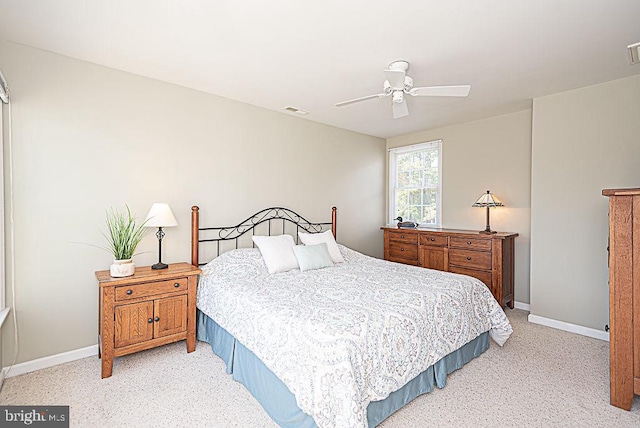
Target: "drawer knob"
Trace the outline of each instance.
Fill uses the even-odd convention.
[[[471,259],[471,257],[466,257],[466,258],[469,262]]]
[[[151,319],[150,317],[148,320],[148,323],[152,323],[153,321],[152,317]]]
[[[174,283],[174,287],[177,288],[181,285],[178,283]]]
[[[405,238],[405,236],[404,235],[400,235],[401,238]]]
[[[471,241],[467,241],[467,244],[470,245],[471,245]]]
[[[430,238],[431,241],[435,241],[435,238],[431,237],[433,238]]]
[[[157,322],[161,319],[159,317],[155,317],[154,321],[155,320]]]
[[[404,248],[400,248],[400,251],[403,252],[404,250]]]
[[[133,293],[132,290],[127,290],[126,294],[129,295],[131,295]]]

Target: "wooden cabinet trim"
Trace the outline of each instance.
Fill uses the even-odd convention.
[[[609,316],[610,336],[609,340],[610,356],[610,403],[615,406],[630,411],[635,395],[640,395],[640,336],[640,189],[603,189],[602,194],[609,197]]]

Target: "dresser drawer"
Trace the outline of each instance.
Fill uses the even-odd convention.
[[[453,248],[469,249],[483,251],[491,251],[492,241],[489,239],[465,238],[461,237],[450,237],[450,247]]]
[[[178,278],[173,280],[161,281],[140,284],[115,287],[115,300],[118,301],[127,300],[150,296],[179,291],[187,292],[187,277],[183,278]]]
[[[491,256],[491,252],[486,252],[454,249],[450,249],[449,254],[449,264],[464,267],[476,269],[483,269],[490,270],[492,267]]]
[[[413,244],[398,242],[391,242],[389,246],[389,254],[390,258],[399,259],[404,259],[418,262],[418,248],[417,244]]]
[[[420,239],[420,245],[424,245],[444,247],[447,246],[447,236],[439,234],[421,234]]]
[[[415,233],[397,232],[389,232],[389,240],[392,242],[399,242],[404,243],[417,244],[418,240],[418,235]]]
[[[451,266],[449,270],[450,272],[474,277],[480,280],[492,291],[492,276],[491,272],[487,271],[483,271],[473,270],[455,266]]]

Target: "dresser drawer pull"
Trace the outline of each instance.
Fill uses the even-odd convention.
[[[148,321],[148,323],[153,323],[153,319],[151,318],[149,318]]]
[[[126,294],[129,295],[130,295],[134,292],[131,290],[127,290]]]
[[[174,287],[177,288],[181,285],[178,283],[174,283]]]
[[[403,253],[404,249],[405,248],[400,248],[400,252],[401,250]]]
[[[155,321],[157,322],[161,319],[159,317],[155,317]]]
[[[471,241],[467,241],[467,244],[470,245],[471,245]]]
[[[465,258],[469,261],[471,261],[471,257],[467,257]]]
[[[430,237],[430,241],[435,241],[435,238],[432,237],[431,239]]]
[[[403,239],[406,237],[404,235],[400,235],[400,238]]]

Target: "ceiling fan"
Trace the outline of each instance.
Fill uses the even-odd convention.
[[[410,64],[402,59],[389,64],[388,69],[383,70],[386,79],[383,85],[383,93],[376,94],[337,103],[335,106],[340,107],[358,102],[376,98],[392,97],[393,117],[395,119],[408,116],[409,112],[404,94],[414,96],[443,96],[466,97],[470,93],[471,85],[436,86],[420,87],[413,87],[413,79],[406,74]]]

